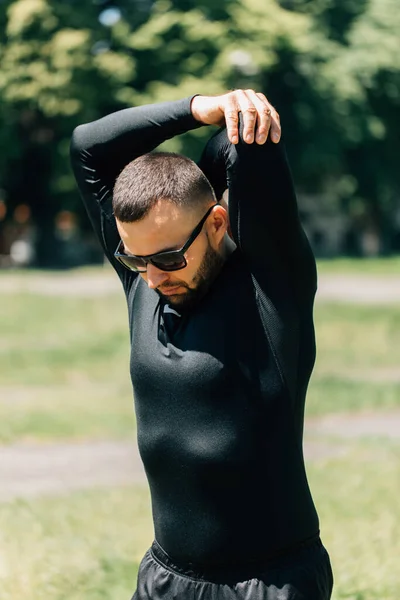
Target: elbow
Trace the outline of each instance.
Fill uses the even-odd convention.
[[[70,153],[71,159],[76,159],[85,151],[89,151],[90,147],[90,138],[87,125],[83,124],[76,127],[73,132],[70,143]]]

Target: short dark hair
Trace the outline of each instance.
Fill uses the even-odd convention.
[[[208,201],[216,200],[212,186],[200,168],[190,159],[179,154],[163,152],[154,152],[142,156],[134,160],[125,167],[115,182],[113,197],[113,207],[114,215],[119,221],[127,223],[142,220],[160,199],[165,199],[179,206],[185,206],[189,207],[202,206]]]

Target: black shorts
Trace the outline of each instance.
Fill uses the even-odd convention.
[[[264,561],[262,567],[253,565],[238,569],[204,569],[195,571],[189,568],[185,569],[176,565],[155,541],[144,557],[139,567],[137,590],[131,600],[330,600],[332,591],[333,579],[329,556],[318,536],[297,549],[282,557]]]

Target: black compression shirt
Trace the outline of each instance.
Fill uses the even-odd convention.
[[[231,229],[238,248],[230,255],[221,272],[199,304],[166,329],[162,305],[156,292],[148,288],[144,280],[112,259],[119,239],[112,211],[112,190],[116,178],[126,163],[158,146],[164,140],[199,126],[190,112],[190,99],[178,101],[123,110],[75,129],[72,144],[72,162],[78,185],[91,220],[105,252],[122,280],[128,303],[131,343],[131,375],[133,383],[139,447],[150,486],[156,540],[174,560],[197,565],[246,562],[273,555],[318,533],[318,520],[307,482],[302,449],[305,394],[316,354],[312,313],[316,284],[315,261],[299,222],[295,196],[282,145],[230,144],[224,130],[211,138],[199,163],[219,196],[228,184]]]

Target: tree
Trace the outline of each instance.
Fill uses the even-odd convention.
[[[0,145],[7,151],[0,153],[0,188],[6,189],[11,209],[23,200],[29,203],[39,228],[38,263],[43,266],[52,264],[55,248],[52,239],[55,215],[62,207],[82,211],[69,166],[68,150],[71,131],[78,124],[128,106],[177,98],[195,93],[217,93],[236,87],[261,89],[279,109],[284,126],[284,134],[298,188],[308,193],[323,193],[336,210],[344,210],[368,228],[374,227],[385,234],[386,248],[390,249],[393,230],[391,217],[399,198],[399,174],[395,162],[397,154],[400,65],[396,63],[400,48],[400,16],[395,0],[280,0],[226,0],[216,3],[212,0],[120,0],[83,3],[78,0],[55,3],[48,0],[3,0],[1,7],[0,71]],[[209,131],[200,129],[167,143],[167,148],[197,158]]]
[[[107,113],[136,103],[150,97],[148,89],[157,90],[157,82],[164,81],[176,98],[185,87],[185,78],[190,72],[193,80],[200,76],[205,63],[218,55],[222,31],[219,19],[226,17],[224,1],[217,7],[208,0],[198,3],[195,9],[182,12],[162,0],[153,4],[142,2],[142,10],[137,10],[129,0],[119,0],[117,6],[102,2],[98,5],[78,2],[53,3],[48,0],[16,0],[7,2],[2,13],[5,35],[0,44],[0,60],[3,68],[0,77],[0,92],[2,99],[0,144],[8,150],[0,161],[0,187],[6,188],[11,209],[22,199],[30,205],[39,230],[37,253],[39,266],[51,266],[55,263],[54,217],[61,207],[75,208],[80,205],[69,166],[68,153],[70,134],[77,124],[97,118]],[[181,5],[192,8],[187,0]]]

